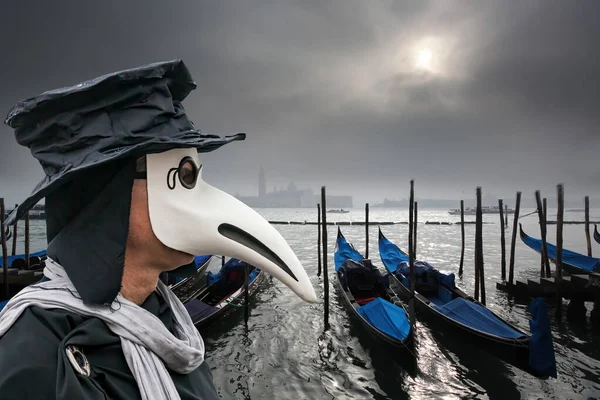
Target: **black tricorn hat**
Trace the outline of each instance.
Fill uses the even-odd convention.
[[[210,152],[229,142],[246,139],[244,133],[224,137],[201,133],[188,118],[181,102],[197,86],[182,60],[176,59],[112,73],[68,87],[49,91],[18,103],[9,111],[5,123],[15,129],[15,136],[18,143],[29,148],[34,156],[41,164],[46,176],[33,191],[7,218],[7,223],[12,224],[43,198],[74,178],[82,171],[127,157],[165,151],[174,148],[197,148],[199,152]]]

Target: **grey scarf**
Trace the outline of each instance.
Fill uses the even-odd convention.
[[[124,298],[119,294],[115,300],[115,307],[86,305],[78,298],[77,291],[62,267],[51,259],[47,259],[44,275],[51,280],[25,288],[9,301],[0,314],[0,338],[12,326],[27,307],[34,306],[46,309],[56,308],[86,316],[102,319],[112,332],[120,337],[125,358],[139,388],[142,399],[164,400],[181,399],[167,369],[183,374],[190,373],[200,366],[204,359],[204,343],[185,308],[179,300],[162,282],[158,282],[157,290],[171,309],[175,318],[175,335],[172,334],[156,316]]]

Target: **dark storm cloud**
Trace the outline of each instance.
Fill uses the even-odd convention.
[[[565,182],[568,195],[599,194],[600,182],[596,160],[600,150],[598,106],[598,53],[594,44],[600,28],[596,21],[600,6],[595,2],[496,2],[406,2],[346,0],[321,2],[244,1],[162,2],[15,2],[3,10],[0,23],[4,52],[0,82],[0,108],[6,111],[19,99],[115,70],[178,57],[183,58],[199,85],[184,104],[198,126],[208,132],[227,133],[248,131],[247,143],[235,143],[207,156],[206,179],[233,193],[255,193],[259,164],[266,168],[269,189],[291,181],[316,188],[324,183],[336,193],[352,192],[359,201],[404,196],[410,178],[416,178],[421,196],[456,198],[472,195],[476,184],[499,196],[510,196],[518,189],[529,195],[536,187],[551,195],[557,182]],[[27,193],[42,172],[27,151],[15,143],[10,128],[0,128],[0,182],[4,195],[14,201]],[[431,50],[431,66],[416,68],[421,50]]]

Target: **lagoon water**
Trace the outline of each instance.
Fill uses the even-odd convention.
[[[424,323],[418,322],[418,335],[416,348],[417,372],[408,371],[402,362],[368,337],[358,333],[339,301],[334,289],[333,260],[336,226],[328,226],[328,245],[330,280],[330,330],[323,330],[323,279],[317,276],[317,225],[276,225],[303,263],[319,297],[319,302],[311,305],[301,301],[281,283],[271,279],[253,300],[247,332],[243,322],[243,312],[239,312],[203,331],[207,355],[219,393],[226,399],[387,399],[422,398],[577,399],[600,398],[600,329],[591,327],[589,323],[578,325],[566,323],[560,325],[552,318],[552,326],[558,370],[558,379],[540,380],[487,354],[459,337],[431,329]],[[425,225],[426,221],[458,222],[461,216],[449,216],[446,210],[419,210],[417,257],[444,271],[457,272],[460,258],[460,225]],[[507,320],[529,332],[527,304],[517,302],[495,288],[496,282],[500,281],[500,228],[498,215],[484,215],[484,253],[487,305]],[[518,280],[539,277],[540,256],[521,242],[517,236],[515,276]],[[465,273],[462,279],[457,279],[457,285],[469,294],[473,294],[474,282],[473,269],[474,225],[466,225]],[[285,221],[316,221],[316,209],[257,209],[266,219]],[[583,225],[564,225],[564,248],[586,254],[586,244]],[[408,221],[408,210],[371,208],[370,221]],[[381,229],[391,241],[407,249],[408,225],[384,225]],[[31,252],[46,248],[45,225],[43,221],[31,221]],[[341,226],[344,235],[359,251],[364,252],[365,226]],[[364,210],[353,208],[349,214],[328,214],[327,221],[364,221]],[[377,250],[377,226],[370,227],[369,254],[374,263],[383,269]],[[525,231],[532,236],[540,237],[536,214],[520,219]],[[566,212],[565,220],[583,220],[583,213]],[[555,243],[556,226],[548,225],[548,242]],[[507,260],[513,216],[509,216],[507,235]],[[591,210],[591,220],[600,220],[600,210]],[[594,254],[600,256],[600,245],[592,242]],[[550,208],[548,218],[554,220],[557,212]],[[590,312],[593,304],[585,303]],[[524,209],[522,215],[534,210]],[[552,316],[555,308],[549,307]]]

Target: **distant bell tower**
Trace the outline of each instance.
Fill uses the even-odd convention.
[[[262,197],[266,196],[266,180],[265,175],[262,164],[261,165],[259,175],[259,191],[258,195],[262,198]]]

